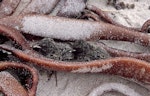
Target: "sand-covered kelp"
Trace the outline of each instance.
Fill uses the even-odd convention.
[[[10,16],[11,14],[7,17],[0,19],[0,35],[7,38],[2,39],[0,46],[2,52],[0,53],[5,55],[5,58],[2,58],[2,61],[10,59],[13,62],[23,62],[30,63],[32,65],[44,68],[48,70],[59,71],[63,71],[77,73],[102,73],[121,76],[122,77],[127,78],[144,83],[149,84],[150,82],[150,66],[149,61],[150,57],[149,53],[141,53],[125,51],[120,50],[109,47],[101,43],[97,43],[97,45],[94,45],[95,40],[110,40],[131,42],[137,44],[147,47],[150,47],[150,38],[148,34],[149,26],[149,20],[145,22],[141,28],[134,28],[128,27],[118,23],[110,18],[105,12],[95,6],[90,5],[86,5],[87,0],[77,0],[79,1],[71,0],[64,0],[60,10],[58,10],[57,16],[52,16],[46,15],[53,11],[58,4],[60,4],[61,0],[31,0],[27,5],[22,11],[19,16]],[[32,76],[35,82],[33,93],[35,93],[29,96],[34,96],[36,91],[37,77]],[[119,90],[118,87],[111,88],[112,86],[107,90],[112,90],[114,89]],[[124,86],[128,90],[128,87],[123,85],[119,85],[122,90]],[[11,56],[13,56],[18,59],[11,59]],[[12,7],[14,8],[12,13],[15,11],[16,7]],[[128,91],[134,92],[132,89]],[[3,1],[2,4],[6,4]],[[29,38],[33,36],[35,38]],[[11,61],[9,65],[12,65]],[[23,65],[22,68],[26,68]],[[139,94],[135,92],[135,94]]]

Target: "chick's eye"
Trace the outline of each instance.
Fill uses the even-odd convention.
[[[3,0],[0,0],[1,3]]]

